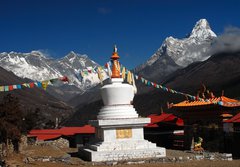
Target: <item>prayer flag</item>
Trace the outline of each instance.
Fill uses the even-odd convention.
[[[69,80],[67,76],[62,76],[64,77],[61,77],[58,79],[64,82],[69,82]]]
[[[49,81],[42,81],[42,86],[44,90],[46,90],[48,85]]]
[[[29,83],[30,88],[33,88],[34,87],[34,83],[32,82],[33,83]]]
[[[139,77],[136,75],[135,74],[135,78],[138,80]]]
[[[27,87],[28,87],[27,83],[23,83],[22,86]]]
[[[4,90],[7,91],[9,91],[9,87],[8,86],[4,86]]]
[[[9,85],[9,91],[12,91],[13,89],[13,85]]]
[[[124,66],[122,69],[122,77],[124,81],[126,76],[126,71]]]
[[[137,88],[135,83],[134,74],[132,72],[132,78],[134,90],[135,95],[137,92]]]
[[[0,86],[0,92],[3,92],[4,90],[4,86]]]
[[[130,84],[132,84],[132,75],[130,71],[129,70],[127,77],[127,82]]]
[[[37,82],[37,87],[41,88],[42,87],[42,83],[41,82]]]
[[[102,83],[103,77],[102,72],[100,67],[99,66],[97,70],[99,81],[100,79],[101,85]]]
[[[22,87],[22,86],[18,84],[17,87],[17,89],[21,89]]]

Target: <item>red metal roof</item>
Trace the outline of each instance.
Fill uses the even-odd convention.
[[[90,134],[95,133],[95,128],[89,125],[86,125],[82,127],[64,127],[60,129],[60,133],[63,135],[67,136],[67,135],[82,134]]]
[[[28,136],[33,136],[37,137],[37,140],[48,140],[55,139],[62,136],[72,136],[76,134],[91,134],[95,133],[95,128],[89,125],[86,125],[82,127],[65,127],[58,129],[48,129],[32,130],[30,131]]]
[[[168,122],[176,120],[175,124],[179,126],[183,126],[183,120],[180,118],[179,118],[172,114],[162,113],[161,115],[153,114],[152,114],[148,116],[151,120],[152,121],[148,124],[144,126],[147,127],[158,127],[157,123],[164,122]]]
[[[37,137],[37,140],[43,140],[41,141],[47,140],[51,140],[56,139],[60,137],[61,137],[61,135],[57,135],[52,134],[48,135],[39,135],[35,136]]]
[[[223,122],[232,123],[240,123],[240,113],[238,113],[238,114],[231,118],[231,119],[225,121]]]

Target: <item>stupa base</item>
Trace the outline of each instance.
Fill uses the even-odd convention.
[[[129,118],[127,119],[117,119],[95,120],[89,121],[90,124],[96,127],[96,140],[86,146],[86,148],[82,148],[78,151],[84,159],[90,161],[94,162],[115,161],[120,161],[138,159],[155,158],[166,157],[166,152],[165,148],[157,147],[155,143],[150,142],[144,139],[143,130],[144,125],[150,122],[150,118]]]
[[[94,162],[99,162],[114,161],[118,161],[135,160],[139,159],[158,158],[164,157],[166,156],[166,152],[165,148],[157,147],[155,148],[142,149],[132,150],[123,150],[105,151],[96,151],[89,149],[84,149],[80,151],[83,155],[85,160],[91,161]]]

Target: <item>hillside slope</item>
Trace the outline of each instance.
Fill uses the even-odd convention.
[[[38,88],[24,88],[15,90],[12,91],[0,92],[0,99],[1,99],[6,95],[10,93],[18,98],[20,102],[21,108],[26,116],[27,113],[32,113],[36,111],[36,109],[39,109],[40,113],[40,114],[44,119],[40,122],[39,127],[39,128],[44,127],[47,122],[52,121],[50,122],[55,122],[55,119],[58,118],[62,120],[66,119],[68,117],[73,113],[73,109],[69,106],[68,105],[52,96],[42,89]],[[1,86],[19,84],[32,82],[29,80],[20,78],[15,75],[11,72],[9,72],[4,69],[0,67],[0,84]]]

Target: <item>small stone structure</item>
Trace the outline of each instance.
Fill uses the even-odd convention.
[[[157,147],[156,144],[150,142],[144,139],[143,128],[144,125],[150,123],[150,118],[140,118],[137,113],[132,104],[133,99],[134,95],[134,86],[124,83],[120,75],[120,68],[118,60],[119,57],[115,46],[112,57],[111,57],[113,65],[112,70],[112,75],[110,79],[108,84],[104,85],[101,89],[101,93],[104,104],[105,105],[101,108],[96,120],[92,120],[88,123],[96,127],[96,134],[95,141],[87,146],[89,147],[80,150],[80,154],[84,156],[88,160],[95,162],[114,161],[121,161],[134,159],[157,158],[166,156],[166,152],[165,148]]]
[[[56,146],[60,148],[68,148],[69,146],[69,141],[68,140],[61,137],[59,139],[55,140],[52,141],[52,145]]]

